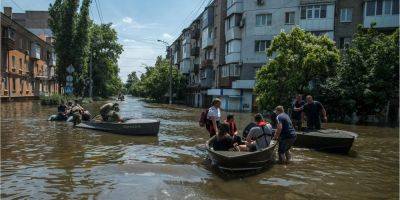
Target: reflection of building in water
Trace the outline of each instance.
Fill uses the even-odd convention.
[[[55,75],[56,58],[52,44],[52,34],[48,26],[48,22],[49,16],[47,11],[28,11],[25,13],[12,13],[11,7],[4,7],[4,13],[1,13],[1,28],[2,38],[1,43],[2,49],[1,53],[0,94],[1,98],[5,100],[10,99],[34,98],[43,95],[50,95],[58,92],[59,90]]]

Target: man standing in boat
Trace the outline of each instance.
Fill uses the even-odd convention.
[[[283,106],[278,106],[275,108],[275,112],[277,115],[276,120],[277,118],[277,128],[273,139],[279,141],[279,146],[278,150],[279,158],[279,162],[282,164],[286,164],[290,161],[291,157],[290,153],[290,149],[294,143],[296,139],[296,135],[295,130],[293,127],[290,117],[284,112],[284,110]]]
[[[303,106],[303,110],[307,118],[307,129],[310,130],[320,130],[321,128],[321,114],[322,114],[324,122],[327,122],[327,118],[326,111],[321,103],[317,101],[314,101],[312,96],[310,95],[309,94],[306,98],[307,103]]]
[[[291,115],[296,130],[301,131],[302,127],[303,117],[303,107],[305,104],[306,103],[302,100],[302,96],[303,95],[299,94],[296,96],[296,100],[293,102],[292,109],[293,109],[292,116]]]

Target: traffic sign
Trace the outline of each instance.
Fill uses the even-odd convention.
[[[66,79],[68,82],[72,82],[73,81],[73,77],[70,75],[69,74],[66,78]]]
[[[66,86],[64,90],[65,93],[70,94],[73,92],[73,87],[69,86]]]
[[[68,73],[71,74],[75,71],[74,67],[71,65],[69,65],[66,70],[67,70]]]
[[[73,85],[73,83],[71,82],[66,82],[66,86],[68,86],[72,87]]]

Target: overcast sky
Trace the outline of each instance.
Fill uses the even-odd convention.
[[[152,65],[158,55],[165,55],[165,46],[157,42],[157,39],[164,40],[170,43],[178,36],[183,28],[189,25],[191,21],[201,13],[210,0],[98,0],[100,8],[100,15],[102,15],[104,23],[113,23],[113,27],[117,30],[120,43],[124,46],[124,51],[119,59],[120,77],[124,82],[131,71],[137,71],[138,75],[144,71],[143,64]],[[1,0],[1,6],[11,6],[14,12],[23,12],[26,10],[47,10],[49,6],[55,0]],[[98,12],[96,8],[96,1],[92,0],[90,15],[97,23],[101,23]]]

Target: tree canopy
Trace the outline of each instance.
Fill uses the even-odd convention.
[[[340,56],[334,42],[326,36],[316,36],[297,27],[288,33],[282,32],[275,37],[267,51],[267,55],[270,59],[269,62],[258,71],[256,77],[256,83],[255,90],[258,95],[257,101],[262,109],[271,109],[278,105],[290,105],[292,98],[298,93],[303,93],[307,92],[310,81],[323,80],[334,74],[336,66],[339,62]]]

